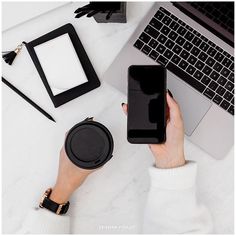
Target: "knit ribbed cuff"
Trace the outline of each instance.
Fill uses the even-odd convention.
[[[28,213],[24,221],[21,229],[22,233],[37,234],[65,234],[69,233],[70,229],[70,220],[69,216],[63,215],[56,215],[56,214],[49,211],[50,210],[44,209],[39,208],[37,209],[31,209]]]
[[[180,167],[168,169],[161,169],[154,167],[155,166],[149,168],[149,172],[151,179],[151,185],[154,187],[158,188],[174,190],[179,189],[184,189],[193,187],[195,185],[197,170],[197,165],[195,162],[191,161],[186,161],[185,165]]]

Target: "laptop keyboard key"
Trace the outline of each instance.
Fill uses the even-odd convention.
[[[164,44],[167,39],[167,37],[162,34],[157,38],[159,39],[157,39],[160,43]]]
[[[170,17],[176,21],[178,21],[178,18],[174,15],[172,13]]]
[[[227,101],[231,101],[232,97],[233,99],[233,94],[229,93],[231,92],[226,91],[225,95],[224,93],[224,97]]]
[[[193,46],[192,44],[187,41],[186,41],[183,47],[185,48],[183,49],[187,49],[185,50],[190,51]]]
[[[206,64],[212,67],[214,65],[215,61],[215,60],[210,57],[208,57],[207,61],[206,59]]]
[[[219,86],[218,85],[215,81],[211,81],[209,85],[208,86],[210,89],[215,90],[217,90],[215,89]]]
[[[148,55],[151,50],[152,49],[148,46],[146,45],[142,48],[142,52],[143,52]]]
[[[207,88],[206,88],[203,94],[210,99],[212,99],[213,98],[215,94],[211,89]]]
[[[205,52],[206,52],[209,47],[209,45],[207,43],[203,42],[202,42],[200,46],[198,47]]]
[[[208,66],[206,65],[203,70],[203,72],[207,75],[209,75],[212,71],[212,69]]]
[[[229,58],[225,58],[222,62],[223,65],[228,68],[232,62],[231,61]]]
[[[222,76],[221,75],[217,81],[220,85],[224,86],[227,81],[227,79]]]
[[[217,94],[216,94],[213,99],[213,103],[214,101],[217,105],[220,104],[223,99],[222,97]]]
[[[224,56],[220,53],[218,52],[214,58],[219,62],[221,62],[223,60]]]
[[[171,60],[173,63],[178,64],[181,59],[179,56],[175,55],[174,55]]]
[[[216,49],[220,52],[222,53],[223,51],[223,49],[218,46],[216,46]]]
[[[233,115],[234,115],[234,106],[233,105],[229,105],[231,106],[228,108],[228,112]]]
[[[141,40],[138,39],[135,43],[134,46],[140,50],[144,44]]]
[[[168,26],[171,22],[172,21],[171,18],[170,18],[167,16],[165,16],[162,21],[164,24]]]
[[[148,44],[148,45],[154,49],[155,49],[158,44],[158,42],[156,40],[152,39],[151,40]]]
[[[181,69],[177,66],[171,62],[169,62],[167,66],[167,69],[176,74],[181,79],[194,88],[198,91],[202,93],[204,91],[205,87],[203,84],[198,81]]]
[[[190,41],[194,38],[194,34],[188,31],[185,35],[184,38]]]
[[[226,57],[230,57],[231,55],[225,51],[224,50],[223,55],[225,55]]]
[[[187,29],[192,32],[194,30],[188,25],[186,25],[186,29]]]
[[[163,25],[162,23],[154,18],[150,21],[150,23],[149,24],[155,28],[155,29],[160,30]]]
[[[198,80],[199,80],[203,77],[203,73],[198,70],[194,73],[194,77]]]
[[[170,49],[172,49],[174,45],[174,42],[171,40],[169,38],[165,44],[166,47]]]
[[[173,30],[176,31],[178,29],[179,25],[177,22],[173,21],[172,21],[169,27]]]
[[[194,65],[197,60],[197,58],[192,55],[190,55],[189,59],[188,57],[188,62],[193,65]]]
[[[231,73],[228,77],[228,79],[232,82],[234,82],[234,73]]]
[[[188,31],[186,29],[181,26],[180,26],[177,31],[177,33],[178,33],[183,36],[184,36],[184,34]]]
[[[160,20],[164,17],[164,13],[159,10],[158,10],[156,14],[153,16],[157,19]]]
[[[207,76],[204,75],[201,81],[203,84],[208,85],[210,83],[211,79]]]
[[[204,66],[205,64],[199,60],[198,60],[195,65],[195,67],[199,69],[200,71]]]
[[[178,34],[172,30],[169,34],[168,37],[173,40],[173,41],[177,38]]]
[[[186,60],[189,56],[190,54],[185,50],[183,50],[180,54],[181,57]]]
[[[178,45],[176,44],[173,49],[173,53],[174,51],[177,55],[178,54],[181,52],[182,48]]]
[[[154,38],[156,39],[158,37],[159,33],[159,32],[152,27],[148,25],[145,29],[144,31]]]
[[[204,62],[207,58],[208,57],[206,53],[202,52],[201,52],[198,57],[200,60]]]
[[[149,58],[150,56],[153,60],[157,60],[156,59],[159,55],[159,53],[158,53],[154,50],[153,49],[149,55]]]
[[[163,45],[159,44],[156,49],[159,53],[163,53],[165,50],[166,49]]]
[[[216,53],[217,52],[214,48],[210,47],[207,52],[208,55],[212,57],[214,57]]]
[[[173,53],[174,52],[172,52],[168,49],[167,49],[164,54],[165,57],[169,59],[172,57]]]
[[[200,50],[196,47],[194,46],[191,51],[191,53],[195,56],[197,56],[200,52]]]
[[[202,37],[200,37],[203,41],[208,42],[208,39],[202,35],[200,36]]]
[[[143,42],[148,43],[151,38],[150,36],[143,32],[140,36],[139,38],[143,41]]]
[[[166,67],[166,66],[168,62],[168,61],[165,57],[164,58],[161,54],[156,61],[165,67]]]
[[[188,64],[186,61],[182,60],[181,60],[179,64],[179,67],[183,69],[184,70],[187,68]]]
[[[210,75],[210,79],[211,78],[216,81],[219,77],[220,76],[217,72],[213,71]]]
[[[198,47],[201,43],[203,41],[201,39],[195,36],[195,37],[192,42],[194,45]]]
[[[212,67],[218,72],[220,72],[223,67],[220,63],[216,62],[214,66]]]
[[[186,71],[190,74],[192,75],[196,70],[193,66],[189,65]]]
[[[176,43],[180,45],[181,46],[184,44],[185,40],[183,37],[179,36],[176,41]]]
[[[168,35],[169,31],[170,33],[170,28],[166,27],[168,26],[163,26],[163,29],[162,27],[161,31],[164,35]]]
[[[160,7],[160,10],[166,14],[166,15],[170,16],[172,14],[164,8],[162,7]]]
[[[229,69],[232,71],[234,71],[234,63],[232,63]]]
[[[220,96],[221,94],[221,96],[225,93],[226,89],[222,88],[224,87],[219,86],[216,91]]]
[[[221,75],[222,75],[227,78],[227,77],[230,73],[230,71],[228,69],[224,68],[223,68],[221,72],[220,71]]]
[[[186,24],[182,21],[179,19],[178,18],[178,23],[182,26],[186,26]]]
[[[229,81],[228,81],[225,86],[226,89],[230,91],[232,91],[234,86],[233,83],[232,83]]]
[[[223,109],[227,110],[228,106],[229,108],[230,103],[225,100],[223,100],[220,105]]]

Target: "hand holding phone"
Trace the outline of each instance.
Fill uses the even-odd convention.
[[[170,93],[166,93],[167,108],[166,123],[166,139],[165,143],[159,144],[149,144],[149,147],[152,152],[155,159],[155,164],[157,168],[163,168],[163,169],[179,167],[185,165],[184,146],[184,128],[183,121],[180,108],[178,104]],[[122,103],[122,107],[125,114],[127,114],[129,109],[128,104]]]

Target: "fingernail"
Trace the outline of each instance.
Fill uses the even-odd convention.
[[[169,89],[168,90],[169,95],[173,98],[173,96]]]
[[[122,106],[126,103],[121,103],[121,107]]]

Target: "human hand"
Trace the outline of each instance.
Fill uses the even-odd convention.
[[[53,187],[52,192],[49,198],[57,203],[63,203],[67,202],[74,191],[82,184],[89,174],[93,172],[95,170],[89,170],[80,168],[73,164],[69,159],[65,151],[64,146],[63,146],[60,152],[60,156],[58,174],[55,186]]]
[[[148,144],[155,158],[155,164],[157,168],[173,168],[182,166],[185,164],[184,149],[184,131],[183,120],[181,114],[180,108],[176,101],[172,98],[168,92],[166,93],[167,107],[167,113],[166,138],[166,142],[162,144]],[[122,104],[123,111],[127,114],[128,108],[128,104]]]

